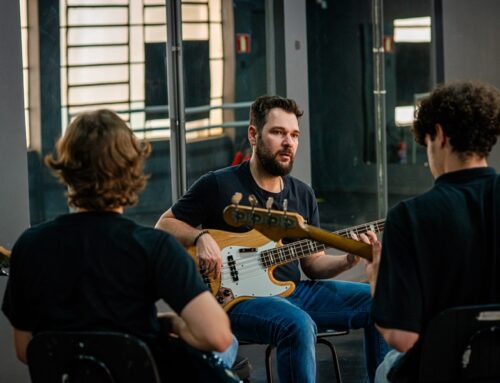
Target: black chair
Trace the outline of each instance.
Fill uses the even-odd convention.
[[[336,376],[336,382],[342,383],[342,379],[341,375],[339,362],[337,354],[335,347],[333,343],[326,338],[329,338],[335,336],[345,335],[349,334],[349,330],[339,331],[328,329],[317,333],[317,338],[316,340],[317,344],[321,344],[325,345],[330,349],[332,356],[332,360]],[[268,383],[273,383],[272,366],[272,351],[276,347],[272,345],[268,345],[265,352],[265,356],[266,378]],[[239,340],[239,344],[242,346],[255,344],[255,343],[243,340]]]
[[[500,305],[483,305],[479,306],[470,306],[447,309],[434,318],[429,324],[422,339],[419,377],[421,382],[500,382]]]
[[[103,332],[44,332],[35,335],[29,344],[27,354],[30,375],[33,383],[51,383],[55,382],[88,383],[160,383],[160,377],[152,355],[146,344],[138,338],[121,333]]]

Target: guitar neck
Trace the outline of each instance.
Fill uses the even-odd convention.
[[[267,267],[275,266],[285,264],[290,262],[324,250],[327,248],[323,243],[308,239],[304,239],[279,247],[261,252],[261,260],[264,266]],[[366,232],[370,230],[376,233],[382,232],[385,224],[385,219],[381,219],[375,221],[332,232],[333,233],[346,238],[350,238],[352,233],[358,235]]]

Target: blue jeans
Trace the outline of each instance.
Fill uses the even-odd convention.
[[[388,350],[388,346],[375,328],[370,318],[371,298],[369,284],[332,280],[330,281],[301,281],[291,296],[285,298],[276,296],[257,298],[239,303],[229,312],[233,333],[240,339],[265,344],[272,344],[277,348],[278,374],[281,383],[292,382],[315,382],[316,374],[315,348],[317,328],[341,330],[365,328],[365,352],[367,369],[369,380],[373,382],[376,369]]]
[[[224,351],[222,352],[214,352],[214,354],[220,358],[225,364],[227,367],[231,368],[233,365],[235,361],[237,355],[238,347],[238,341],[234,335],[233,336],[232,344]]]
[[[390,371],[396,362],[406,354],[399,352],[395,350],[392,350],[388,352],[383,361],[378,367],[376,372],[375,383],[389,383],[387,376]]]

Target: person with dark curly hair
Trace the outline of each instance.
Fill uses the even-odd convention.
[[[498,240],[500,217],[500,177],[487,163],[487,158],[500,133],[500,92],[492,86],[476,82],[457,82],[439,87],[422,101],[416,112],[413,130],[416,141],[426,146],[429,166],[435,181],[433,188],[420,196],[401,202],[388,212],[382,246],[372,232],[363,239],[373,244],[373,262],[366,265],[374,299],[372,314],[378,329],[394,350],[389,352],[377,371],[376,382],[417,382],[421,342],[427,323],[444,309],[460,306],[495,303],[500,299],[500,284],[494,282],[500,277],[500,246]]]
[[[27,362],[26,349],[33,335],[45,331],[113,331],[129,333],[145,341],[150,347],[157,360],[160,373],[165,377],[173,371],[172,355],[166,355],[167,334],[162,332],[155,302],[161,298],[177,313],[169,315],[171,330],[188,344],[199,350],[223,352],[233,343],[228,317],[205,286],[194,262],[175,238],[162,231],[140,225],[122,216],[124,208],[138,202],[138,192],[145,188],[147,177],[143,173],[144,162],[151,150],[150,145],[137,140],[132,131],[116,113],[108,110],[98,110],[79,114],[72,122],[56,145],[57,156],[46,156],[46,163],[67,188],[68,203],[75,211],[26,230],[16,242],[12,251],[10,274],[2,308],[14,328],[15,347],[19,360]],[[236,349],[233,345],[234,352],[225,356],[229,365],[233,363]],[[187,371],[183,371],[184,376],[189,376]]]

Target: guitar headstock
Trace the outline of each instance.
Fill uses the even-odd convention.
[[[262,208],[256,207],[256,198],[250,195],[249,199],[252,206],[248,206],[240,205],[241,194],[237,193],[232,200],[233,203],[225,208],[223,214],[224,220],[230,225],[237,227],[247,226],[255,229],[274,241],[277,241],[285,237],[308,237],[308,228],[304,221],[303,217],[296,213],[271,209],[272,204],[272,200],[268,200],[266,208]]]
[[[232,199],[232,204],[225,208],[223,214],[224,220],[229,224],[236,227],[248,226],[260,232],[272,240],[277,241],[283,238],[309,238],[335,248],[358,255],[366,259],[371,260],[371,247],[367,244],[337,235],[316,227],[307,225],[302,216],[296,213],[291,213],[286,210],[282,211],[271,209],[273,200],[268,200],[265,208],[256,207],[256,199],[252,195],[249,199],[252,206],[244,206],[239,204],[242,197],[240,193],[236,193]]]

